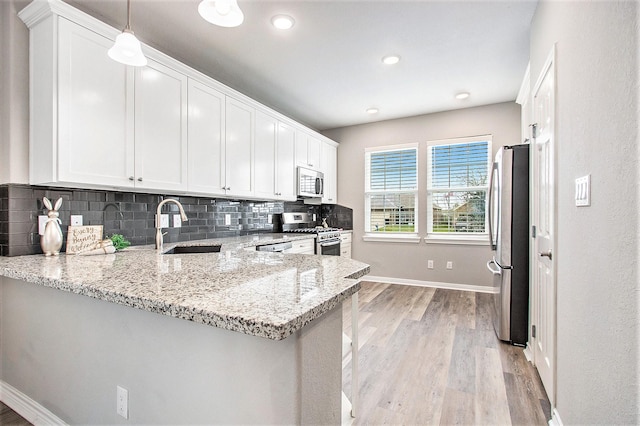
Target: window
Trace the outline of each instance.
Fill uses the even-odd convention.
[[[367,233],[382,235],[387,234],[409,234],[418,232],[416,221],[418,189],[417,180],[417,145],[401,145],[365,150],[365,225]]]
[[[453,238],[468,237],[469,239],[488,238],[487,222],[485,213],[491,161],[491,135],[481,137],[428,142],[427,170],[428,238]]]

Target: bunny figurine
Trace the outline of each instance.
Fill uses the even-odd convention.
[[[58,199],[53,207],[50,200],[45,197],[43,199],[44,206],[49,209],[48,216],[43,235],[41,236],[40,243],[42,249],[45,256],[57,256],[59,253],[62,246],[63,236],[60,225],[61,223],[58,211],[62,204],[62,198]]]

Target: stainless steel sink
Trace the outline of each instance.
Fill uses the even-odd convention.
[[[198,245],[196,246],[176,246],[164,252],[163,254],[182,254],[205,253],[217,253],[221,251],[221,245]]]

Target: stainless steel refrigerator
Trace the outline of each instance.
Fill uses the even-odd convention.
[[[493,317],[494,327],[498,338],[516,345],[526,345],[528,338],[529,294],[529,145],[503,146],[497,153],[493,164],[490,182],[488,205],[489,234],[494,257],[486,263],[493,276],[494,295],[493,300]]]

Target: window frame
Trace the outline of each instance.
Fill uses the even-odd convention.
[[[364,199],[365,229],[363,241],[405,242],[412,241],[417,243],[420,242],[419,229],[419,222],[420,218],[419,214],[420,162],[419,158],[420,152],[418,143],[412,143],[408,144],[402,144],[372,147],[365,148],[365,154]],[[415,156],[416,188],[409,190],[372,190],[370,187],[371,178],[370,171],[370,162],[371,154],[396,151],[402,151],[405,150],[415,150]],[[384,195],[386,194],[414,194],[414,230],[411,232],[402,231],[392,232],[381,232],[371,231],[371,195]]]
[[[426,243],[460,244],[473,245],[489,245],[489,240],[488,217],[487,217],[490,179],[493,162],[493,139],[491,134],[477,136],[443,139],[427,141],[425,144],[426,151],[426,191],[425,191],[427,211],[426,215],[427,227],[427,232],[424,238]],[[482,186],[450,187],[444,189],[449,192],[482,190],[485,191],[484,224],[484,232],[480,233],[458,232],[433,232],[433,192],[442,192],[443,188],[432,188],[432,147],[446,145],[454,145],[474,143],[475,142],[487,142],[487,184]]]

